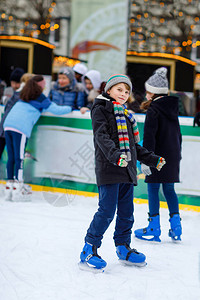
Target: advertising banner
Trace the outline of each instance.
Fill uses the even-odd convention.
[[[114,73],[124,73],[126,64],[127,39],[128,29],[128,10],[129,0],[120,1],[122,0],[72,0],[72,7],[71,40],[70,45],[72,57],[88,61],[88,68],[98,70],[102,75],[102,80],[105,80]]]

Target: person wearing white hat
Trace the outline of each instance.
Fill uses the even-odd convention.
[[[100,93],[100,88],[102,81],[100,72],[96,70],[90,70],[84,75],[82,79],[84,88],[87,95],[87,103],[86,107],[82,107],[80,111],[83,115],[86,111],[90,111],[92,106],[95,99]]]
[[[77,81],[77,82],[81,82],[81,79],[84,74],[88,71],[87,67],[82,63],[77,63],[73,68],[74,74],[75,72],[75,77]]]

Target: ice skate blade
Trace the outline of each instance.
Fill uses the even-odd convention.
[[[179,243],[181,243],[181,238],[177,239],[175,239],[171,238],[173,243],[177,244],[176,243],[178,244]]]
[[[10,202],[12,202],[12,197],[5,197],[4,200]]]
[[[174,234],[169,231],[169,235],[168,233],[169,237],[171,237],[172,241],[175,242],[180,242],[181,240],[180,234],[179,236],[172,235]]]
[[[143,240],[150,241],[161,242],[161,239],[159,237],[153,236],[145,236],[147,237],[139,236],[135,235],[136,238]]]
[[[95,274],[99,273],[103,273],[105,268],[97,269],[98,268],[91,266],[93,265],[90,265],[86,262],[82,262],[81,260],[78,264],[80,270],[85,271],[87,271]]]
[[[181,242],[181,240],[180,236],[174,237],[170,236],[172,241],[172,242],[177,243]]]
[[[12,201],[12,193],[10,192],[11,193],[4,194],[4,200],[7,201]]]
[[[15,199],[12,199],[11,202],[31,202],[31,199],[26,199],[19,198]]]
[[[13,196],[12,200],[10,201],[15,202],[31,202],[31,194],[27,194],[29,195],[19,195]]]
[[[135,263],[125,260],[119,259],[120,264],[128,266],[144,267],[147,265],[146,261],[139,263]]]

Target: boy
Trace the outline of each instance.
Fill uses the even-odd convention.
[[[145,255],[130,247],[132,228],[134,222],[133,211],[133,191],[134,185],[137,185],[137,176],[136,164],[137,160],[150,166],[156,167],[159,171],[164,164],[165,160],[142,147],[138,144],[139,140],[139,134],[136,121],[133,115],[129,113],[124,104],[130,96],[132,88],[130,79],[126,75],[116,74],[109,78],[105,87],[105,93],[96,97],[91,113],[94,137],[95,157],[95,168],[97,183],[99,191],[99,207],[90,225],[85,238],[85,245],[80,256],[81,260],[80,267],[91,267],[97,269],[104,269],[107,263],[97,254],[97,250],[100,246],[103,235],[109,226],[114,217],[117,208],[117,215],[114,235],[114,239],[117,255],[122,262],[133,265],[142,266],[146,265],[145,259]]]

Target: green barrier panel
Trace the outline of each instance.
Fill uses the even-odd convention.
[[[42,116],[37,123],[34,128],[26,149],[26,157],[24,163],[24,178],[27,183],[49,187],[69,189],[80,191],[97,193],[97,189],[94,168],[94,153],[92,127],[89,113],[82,115],[77,110],[68,115],[59,117],[47,113]],[[200,158],[200,127],[193,127],[193,118],[179,117],[183,139],[182,150],[181,172],[180,173],[181,182],[176,185],[176,190],[181,204],[200,206],[200,178],[199,174]],[[144,175],[140,173],[138,164],[138,185],[135,189],[135,198],[147,199],[147,186],[144,181]],[[0,165],[0,179],[6,179],[6,168],[7,154],[5,150]],[[136,114],[141,138],[142,140],[145,115]],[[162,201],[165,201],[161,190],[160,195]]]

